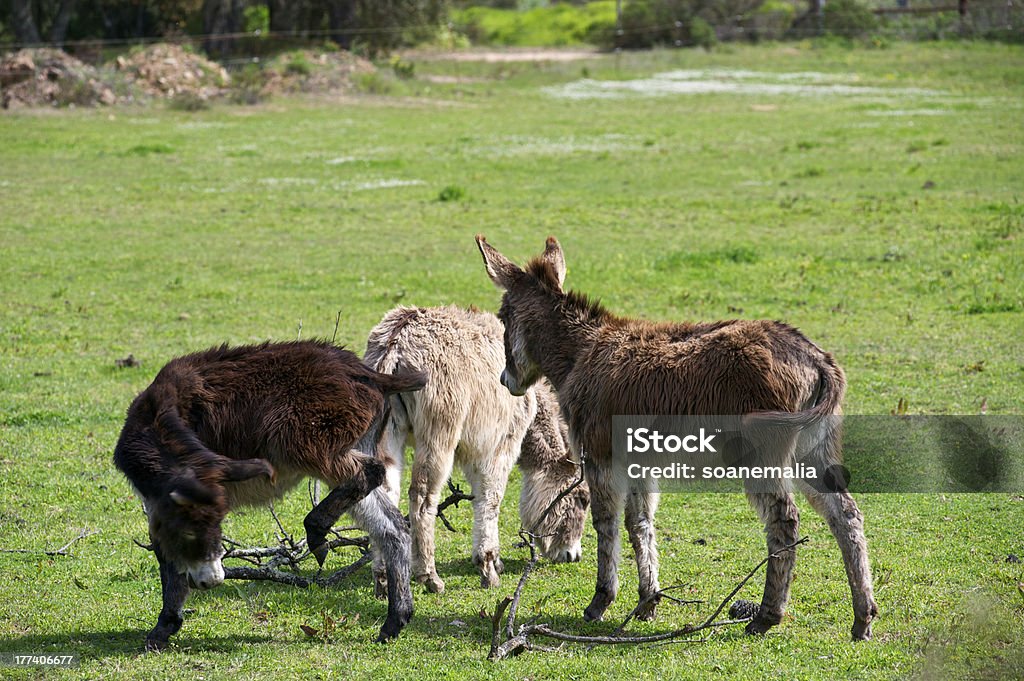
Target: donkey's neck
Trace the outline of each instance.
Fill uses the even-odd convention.
[[[538,363],[543,373],[549,380],[556,391],[560,389],[573,369],[580,354],[588,348],[597,336],[599,328],[608,315],[600,306],[575,293],[559,294],[548,292],[539,324],[534,327],[530,340],[530,354]]]

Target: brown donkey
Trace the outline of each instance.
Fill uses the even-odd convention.
[[[623,510],[639,573],[640,618],[654,617],[659,587],[654,522],[659,493],[632,480],[628,489],[617,483],[612,464],[612,416],[617,415],[751,415],[800,427],[818,424],[839,413],[845,388],[845,377],[833,358],[793,328],[778,322],[737,320],[705,323],[660,323],[616,317],[584,296],[562,288],[566,269],[562,250],[555,238],[548,238],[544,253],[521,269],[477,236],[488,275],[504,293],[499,316],[505,326],[506,366],[500,379],[512,394],[521,394],[543,375],[551,381],[568,424],[571,447],[586,454],[585,475],[590,486],[593,523],[598,535],[598,567],[596,592],[583,617],[600,620],[618,592],[619,514]],[[799,515],[786,482],[759,480],[756,494],[748,482],[746,495],[766,526],[769,561],[761,606],[746,633],[762,633],[782,620],[795,563],[795,551],[779,551],[797,540]],[[861,513],[848,491],[820,492],[797,480],[814,509],[824,517],[840,546],[852,594],[854,614],[853,639],[870,639],[872,619],[877,615]],[[819,461],[840,462],[839,430],[829,428],[817,444]],[[793,462],[797,436],[777,441],[776,460]]]
[[[377,456],[389,395],[422,389],[427,379],[420,373],[381,374],[365,366],[354,353],[323,342],[305,341],[229,348],[225,346],[173,359],[132,403],[114,453],[114,461],[143,500],[153,548],[159,563],[163,601],[157,624],[147,637],[146,649],[161,650],[182,626],[183,607],[191,588],[210,589],[224,581],[221,523],[230,510],[243,505],[263,504],[278,498],[308,476],[329,482],[333,491],[304,518],[308,546],[322,566],[327,554],[327,533],[342,513],[349,513],[368,533],[387,566],[388,614],[377,640],[394,638],[413,615],[409,565],[410,539],[404,518],[380,488],[388,464]]]

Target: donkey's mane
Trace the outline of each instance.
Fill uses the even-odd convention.
[[[538,256],[529,261],[524,270],[531,275],[546,289],[557,292],[560,288],[557,274],[552,264],[542,256]]]
[[[583,320],[591,322],[602,322],[611,318],[612,314],[600,303],[599,299],[592,298],[586,294],[573,290],[563,292],[559,284],[558,277],[552,264],[540,256],[530,261],[527,265],[525,271],[535,279],[543,289],[564,298],[564,306],[577,312]]]
[[[573,290],[564,293],[566,306],[567,307],[576,311],[580,316],[581,320],[594,323],[601,323],[610,320],[613,316],[600,302],[598,299],[593,299],[586,294]]]

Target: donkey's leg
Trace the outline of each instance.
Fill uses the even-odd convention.
[[[372,571],[374,586],[374,594],[377,599],[382,600],[388,598],[386,556],[380,545],[371,541],[370,547],[372,558]],[[378,489],[395,508],[399,507],[401,491],[400,489],[402,466],[388,464],[384,483]],[[408,525],[403,516],[403,525],[408,531]]]
[[[747,497],[765,525],[768,552],[770,557],[767,565],[765,587],[760,608],[756,616],[746,627],[746,634],[764,633],[771,627],[781,622],[788,599],[796,559],[795,548],[783,551],[784,547],[797,541],[799,530],[799,512],[790,493],[784,487],[774,491],[747,492]],[[758,490],[764,490],[764,481],[758,481]]]
[[[871,638],[871,622],[878,614],[878,609],[873,597],[872,579],[863,527],[863,516],[856,503],[847,491],[831,492],[819,492],[801,484],[801,489],[815,510],[825,518],[840,547],[851,591],[855,619],[851,632],[853,640],[867,640]]]
[[[610,466],[597,466],[589,458],[586,462],[585,472],[591,495],[592,521],[598,536],[598,562],[596,590],[591,602],[584,612],[584,619],[590,621],[602,619],[605,612],[616,596],[618,587],[617,570],[620,550],[619,515],[624,505],[624,492],[615,484]]]
[[[434,539],[436,515],[442,489],[451,474],[454,460],[454,451],[457,441],[453,433],[441,434],[416,432],[417,441],[409,490],[409,510],[412,539],[412,578],[423,584],[432,593],[442,593],[445,585],[436,572]]]
[[[382,642],[394,638],[409,621],[413,613],[413,604],[410,586],[410,537],[405,520],[397,506],[382,487],[372,491],[363,499],[352,507],[350,514],[356,522],[368,532],[372,544],[382,556],[386,575],[384,581],[388,603],[388,615],[380,631],[378,641]]]
[[[402,473],[404,466],[404,450],[409,431],[407,415],[404,405],[398,395],[390,398],[392,407],[390,416],[385,426],[377,451],[382,454],[386,467],[385,481],[380,489],[396,508],[400,507]],[[375,597],[382,600],[388,597],[387,578],[387,569],[384,553],[376,543],[371,543],[371,550],[373,559],[372,568]],[[407,523],[403,520],[403,526],[407,527]]]
[[[305,517],[304,522],[307,538],[307,546],[322,567],[328,553],[326,537],[331,528],[342,514],[349,511],[353,505],[362,500],[368,493],[381,485],[384,480],[386,472],[383,462],[363,456],[357,458],[361,465],[353,476],[338,485],[315,507]]]
[[[636,615],[638,619],[649,620],[654,618],[658,601],[656,595],[659,590],[658,576],[659,564],[654,525],[654,518],[660,495],[640,486],[630,490],[626,499],[625,515],[627,531],[634,550],[638,570],[640,606]]]
[[[189,588],[185,573],[181,572],[171,563],[164,558],[159,545],[154,543],[153,549],[159,562],[159,568],[162,591],[162,606],[156,626],[147,636],[145,645],[148,651],[159,651],[165,648],[171,635],[179,631],[183,623],[183,606],[189,593]]]
[[[481,573],[481,585],[485,588],[497,587],[500,583],[499,574],[504,571],[500,555],[498,526],[499,512],[506,488],[509,474],[518,456],[518,446],[514,448],[506,445],[506,440],[494,453],[487,456],[474,456],[470,465],[465,466],[463,470],[471,487],[474,498],[472,502],[474,517],[472,558]]]

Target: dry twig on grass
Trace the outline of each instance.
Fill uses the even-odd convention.
[[[765,558],[747,574],[735,588],[721,601],[716,610],[699,625],[690,625],[664,633],[642,636],[624,636],[626,626],[650,600],[667,598],[678,604],[695,604],[703,601],[685,601],[673,597],[666,592],[677,589],[682,585],[669,586],[641,601],[610,636],[578,635],[555,630],[545,623],[529,623],[516,627],[516,615],[527,582],[538,562],[534,532],[521,529],[519,533],[530,553],[530,558],[512,596],[499,600],[491,618],[492,636],[488,659],[498,660],[517,655],[525,650],[552,650],[535,643],[534,638],[548,638],[563,642],[588,644],[591,648],[598,645],[634,645],[670,642],[690,643],[707,641],[706,637],[692,638],[693,633],[748,622],[756,615],[758,605],[745,602],[738,609],[739,601],[733,606],[748,616],[720,620],[716,620],[729,602],[750,579],[771,559],[808,541],[806,536]],[[540,523],[564,497],[584,481],[584,462],[581,456],[579,478],[556,497],[541,515]],[[507,612],[505,627],[501,626]]]
[[[43,551],[28,549],[0,549],[0,553],[11,553],[34,554],[40,553],[51,557],[60,556],[68,556],[70,547],[78,541],[93,535],[98,534],[101,530],[92,530],[82,529],[77,536],[74,537],[60,548],[55,550],[41,550]]]
[[[757,605],[746,603],[743,609],[751,611],[748,616],[716,621],[716,619],[729,602],[748,581],[772,558],[792,550],[798,545],[807,542],[808,538],[804,537],[765,558],[743,578],[741,582],[723,599],[716,610],[700,625],[691,625],[659,634],[640,636],[621,636],[625,626],[647,601],[642,601],[627,617],[611,636],[577,635],[554,630],[545,624],[527,624],[522,626],[512,635],[512,625],[505,630],[510,634],[506,641],[500,643],[500,620],[507,607],[518,604],[518,598],[522,592],[518,588],[515,596],[500,601],[492,619],[494,630],[489,659],[497,660],[516,655],[525,650],[540,649],[529,637],[545,637],[565,642],[586,643],[592,647],[598,645],[648,644],[668,642],[685,643],[705,642],[707,638],[685,638],[702,631],[751,621],[756,614]],[[674,586],[658,591],[651,599],[661,598],[667,591],[678,587]],[[684,604],[693,602],[679,601]]]
[[[445,527],[452,532],[456,532],[456,530],[443,513],[448,507],[453,506],[457,508],[460,501],[472,501],[474,496],[463,492],[460,486],[453,484],[449,478],[448,487],[451,492],[447,498],[438,504],[436,515],[438,519],[441,520]]]
[[[223,539],[227,548],[222,560],[237,559],[251,564],[247,566],[224,566],[224,579],[268,581],[304,588],[314,584],[323,587],[333,586],[370,562],[369,539],[366,535],[346,536],[341,533],[360,529],[353,526],[333,528],[329,531],[333,537],[327,544],[328,550],[349,546],[358,548],[361,554],[355,561],[326,575],[319,569],[312,575],[303,575],[299,573],[303,563],[314,555],[307,548],[305,539],[297,540],[289,533],[271,505],[269,509],[278,529],[276,546],[256,547],[247,547],[228,538]],[[438,516],[451,531],[457,531],[442,514],[444,510],[466,500],[472,500],[474,496],[465,494],[459,487],[449,482],[451,493],[438,507]],[[50,555],[62,555],[70,545],[88,534],[82,534],[56,552],[45,552]],[[152,545],[133,540],[136,545],[148,551],[153,551]],[[26,550],[14,550],[20,552],[31,552]]]

